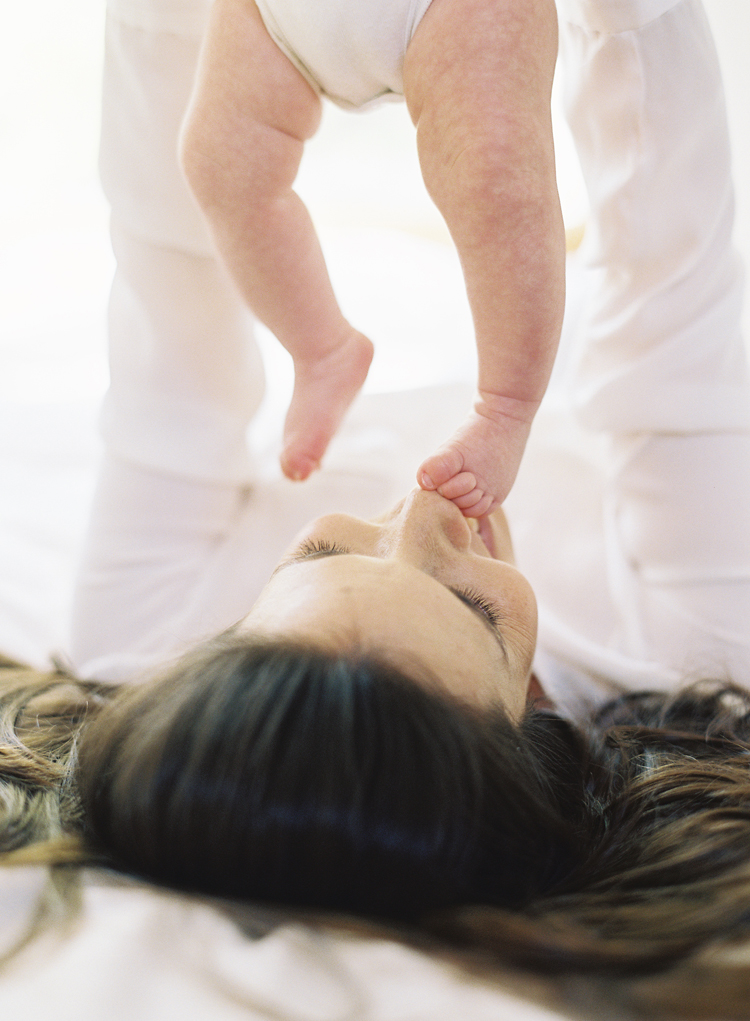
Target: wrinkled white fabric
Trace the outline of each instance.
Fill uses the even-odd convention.
[[[388,940],[339,934],[298,924],[285,924],[258,941],[247,937],[219,911],[203,903],[130,885],[101,885],[93,881],[85,888],[82,913],[72,928],[60,936],[51,930],[4,968],[0,982],[0,1016],[38,1021],[53,1016],[65,1021],[291,1021],[455,1021],[464,1017],[479,1021],[552,1021],[560,1015],[510,992],[465,975],[435,959]],[[31,903],[45,882],[41,870],[25,869],[0,873],[0,952],[13,944],[1,922],[6,912],[15,912],[20,903]]]

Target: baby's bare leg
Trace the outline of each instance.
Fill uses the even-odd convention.
[[[294,394],[287,418],[282,468],[289,477],[302,480],[315,468],[368,372],[373,346],[345,320],[336,301],[312,220],[293,188],[305,141],[317,130],[321,114],[319,97],[268,35],[253,0],[215,0],[195,92],[182,138],[182,158],[186,176],[205,214],[220,253],[247,303],[293,356],[296,377]]]
[[[478,395],[474,408],[456,434],[418,469],[417,478],[423,488],[435,489],[456,503],[467,516],[480,517],[504,500],[515,478],[532,419],[546,388],[559,337],[564,299],[564,233],[556,185],[550,106],[550,94],[557,51],[557,14],[553,0],[462,0],[461,4],[433,0],[407,50],[404,72],[405,95],[416,130],[424,182],[446,221],[459,252],[474,322],[479,364]]]

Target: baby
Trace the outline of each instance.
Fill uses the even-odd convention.
[[[418,483],[455,502],[466,516],[482,517],[503,501],[514,481],[534,415],[546,388],[559,337],[564,299],[564,234],[556,186],[550,112],[550,92],[557,50],[555,0],[422,0],[423,11],[401,58],[404,97],[415,127],[424,183],[449,227],[460,257],[475,328],[479,370],[475,407],[454,436],[418,468]],[[268,8],[279,0],[261,0],[266,20],[251,0],[215,0],[192,103],[182,132],[181,157],[186,177],[206,216],[219,251],[246,301],[294,358],[295,386],[285,422],[281,467],[288,477],[302,481],[315,470],[368,372],[373,353],[372,343],[345,320],[337,304],[310,215],[292,188],[306,142],[321,122],[321,88],[302,58],[268,32]],[[390,5],[413,11],[413,0],[388,0]],[[347,5],[347,18],[360,9],[350,0],[324,0]],[[385,0],[361,0],[365,7]]]

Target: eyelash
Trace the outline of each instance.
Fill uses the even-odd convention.
[[[499,628],[501,621],[501,616],[494,606],[482,595],[474,589],[457,587],[451,589],[456,595],[477,607],[487,618],[494,628]],[[307,539],[301,543],[295,555],[301,559],[305,557],[320,554],[348,554],[349,549],[338,544],[325,539],[315,540]]]
[[[302,558],[316,554],[325,553],[349,553],[350,550],[336,543],[325,540],[308,540],[303,541],[295,553],[296,557]]]
[[[494,628],[499,629],[501,621],[501,616],[495,607],[483,596],[475,590],[471,589],[458,588],[452,590],[460,597],[470,602],[480,610],[487,618]]]

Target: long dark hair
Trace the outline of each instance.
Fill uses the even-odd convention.
[[[536,900],[524,913],[509,915],[482,907],[468,907],[443,917],[440,927],[444,935],[484,950],[491,947],[499,959],[551,973],[581,972],[611,976],[634,976],[692,960],[691,968],[672,973],[680,977],[675,986],[662,980],[643,986],[651,1000],[658,994],[663,1004],[678,1003],[684,1017],[747,1016],[750,967],[740,961],[717,967],[721,947],[729,948],[750,936],[750,693],[734,685],[705,681],[673,694],[645,693],[627,694],[605,705],[588,724],[586,794],[592,839],[565,889]],[[732,996],[735,1011],[739,989],[745,1000],[742,1014],[724,1014],[719,1006]],[[686,999],[677,989],[696,989],[695,975],[702,975],[703,992]],[[703,950],[715,954],[701,964]]]
[[[577,745],[563,723],[533,712],[516,728],[501,711],[479,712],[417,684],[393,668],[372,660],[331,655],[312,648],[227,634],[187,657],[156,683],[122,694],[84,730],[79,750],[78,787],[85,813],[87,841],[118,868],[180,890],[410,921],[431,910],[469,902],[519,907],[562,883],[580,854],[582,772]]]
[[[190,655],[143,688],[107,687],[0,662],[1,779],[0,860],[60,863],[94,861],[180,889],[385,919],[390,936],[416,942],[435,939],[468,966],[507,978],[509,966],[547,976],[541,994],[563,987],[563,1004],[582,999],[596,1012],[601,1007],[711,1020],[748,1017],[750,910],[750,694],[732,685],[706,682],[675,694],[629,694],[603,707],[580,732],[553,715],[530,711],[518,727],[498,712],[479,713],[378,663],[322,655],[314,650],[224,636]]]

